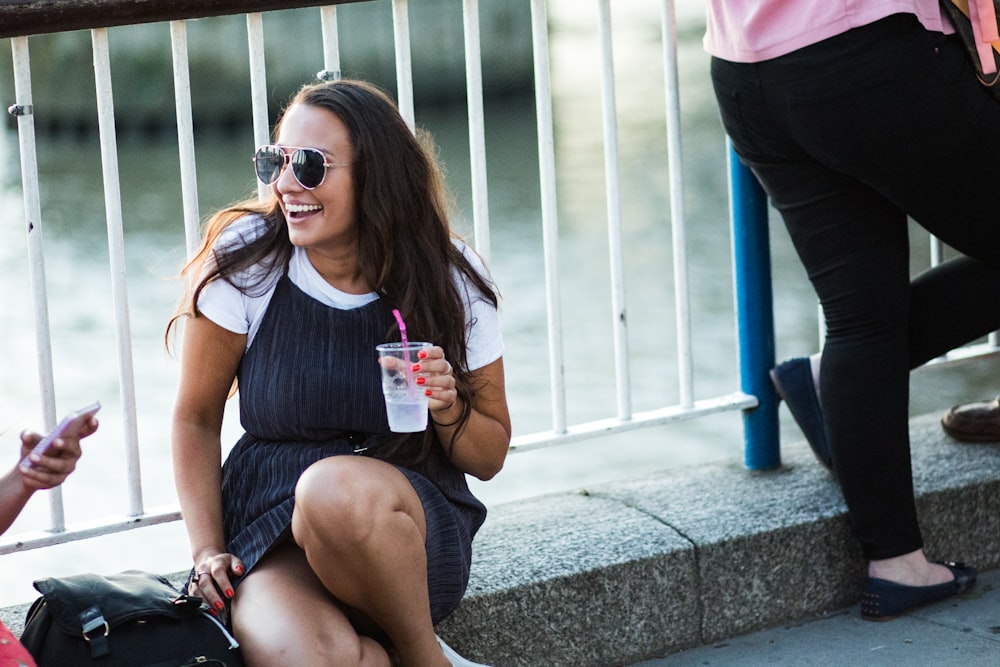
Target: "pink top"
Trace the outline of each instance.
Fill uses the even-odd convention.
[[[897,13],[913,13],[927,30],[948,33],[955,32],[950,22],[942,13],[939,0],[707,0],[707,29],[704,39],[704,48],[712,55],[734,62],[758,62],[774,58]]]

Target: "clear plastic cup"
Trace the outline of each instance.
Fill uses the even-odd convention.
[[[388,343],[377,345],[381,370],[382,384],[389,426],[393,432],[404,433],[426,431],[428,414],[428,400],[423,387],[416,384],[416,376],[412,371],[412,365],[418,361],[418,352],[432,346],[428,342],[409,342],[405,343]]]

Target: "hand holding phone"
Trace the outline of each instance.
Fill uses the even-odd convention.
[[[31,456],[43,456],[55,439],[65,436],[78,436],[85,422],[92,416],[97,413],[101,406],[99,402],[95,402],[72,412],[68,414],[41,440],[35,445],[29,454],[23,458],[20,465],[26,469],[32,466]]]

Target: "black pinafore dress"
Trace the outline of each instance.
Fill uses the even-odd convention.
[[[389,306],[379,299],[358,308],[345,310],[329,307],[306,294],[285,275],[279,281],[254,340],[242,360],[238,371],[241,424],[245,431],[223,465],[222,492],[224,526],[228,551],[240,557],[249,572],[269,549],[289,538],[295,485],[302,472],[313,463],[328,456],[353,455],[364,445],[369,454],[389,432],[374,345],[385,342],[394,322]],[[472,539],[485,518],[486,509],[471,493],[464,475],[440,454],[431,460],[428,477],[398,465],[420,496],[427,522],[427,564],[432,617],[436,624],[459,604],[468,582]]]

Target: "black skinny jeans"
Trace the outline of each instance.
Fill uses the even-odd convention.
[[[925,31],[912,15],[899,14],[763,63],[739,64],[713,58],[712,77],[726,130],[740,158],[752,169],[780,213],[822,305],[827,331],[821,366],[821,397],[836,471],[864,556],[882,560],[922,548],[913,495],[908,432],[909,369],[1000,327],[1000,225],[995,204],[1000,177],[1000,105],[974,80],[971,64],[956,38]],[[907,215],[966,256],[910,279]]]

